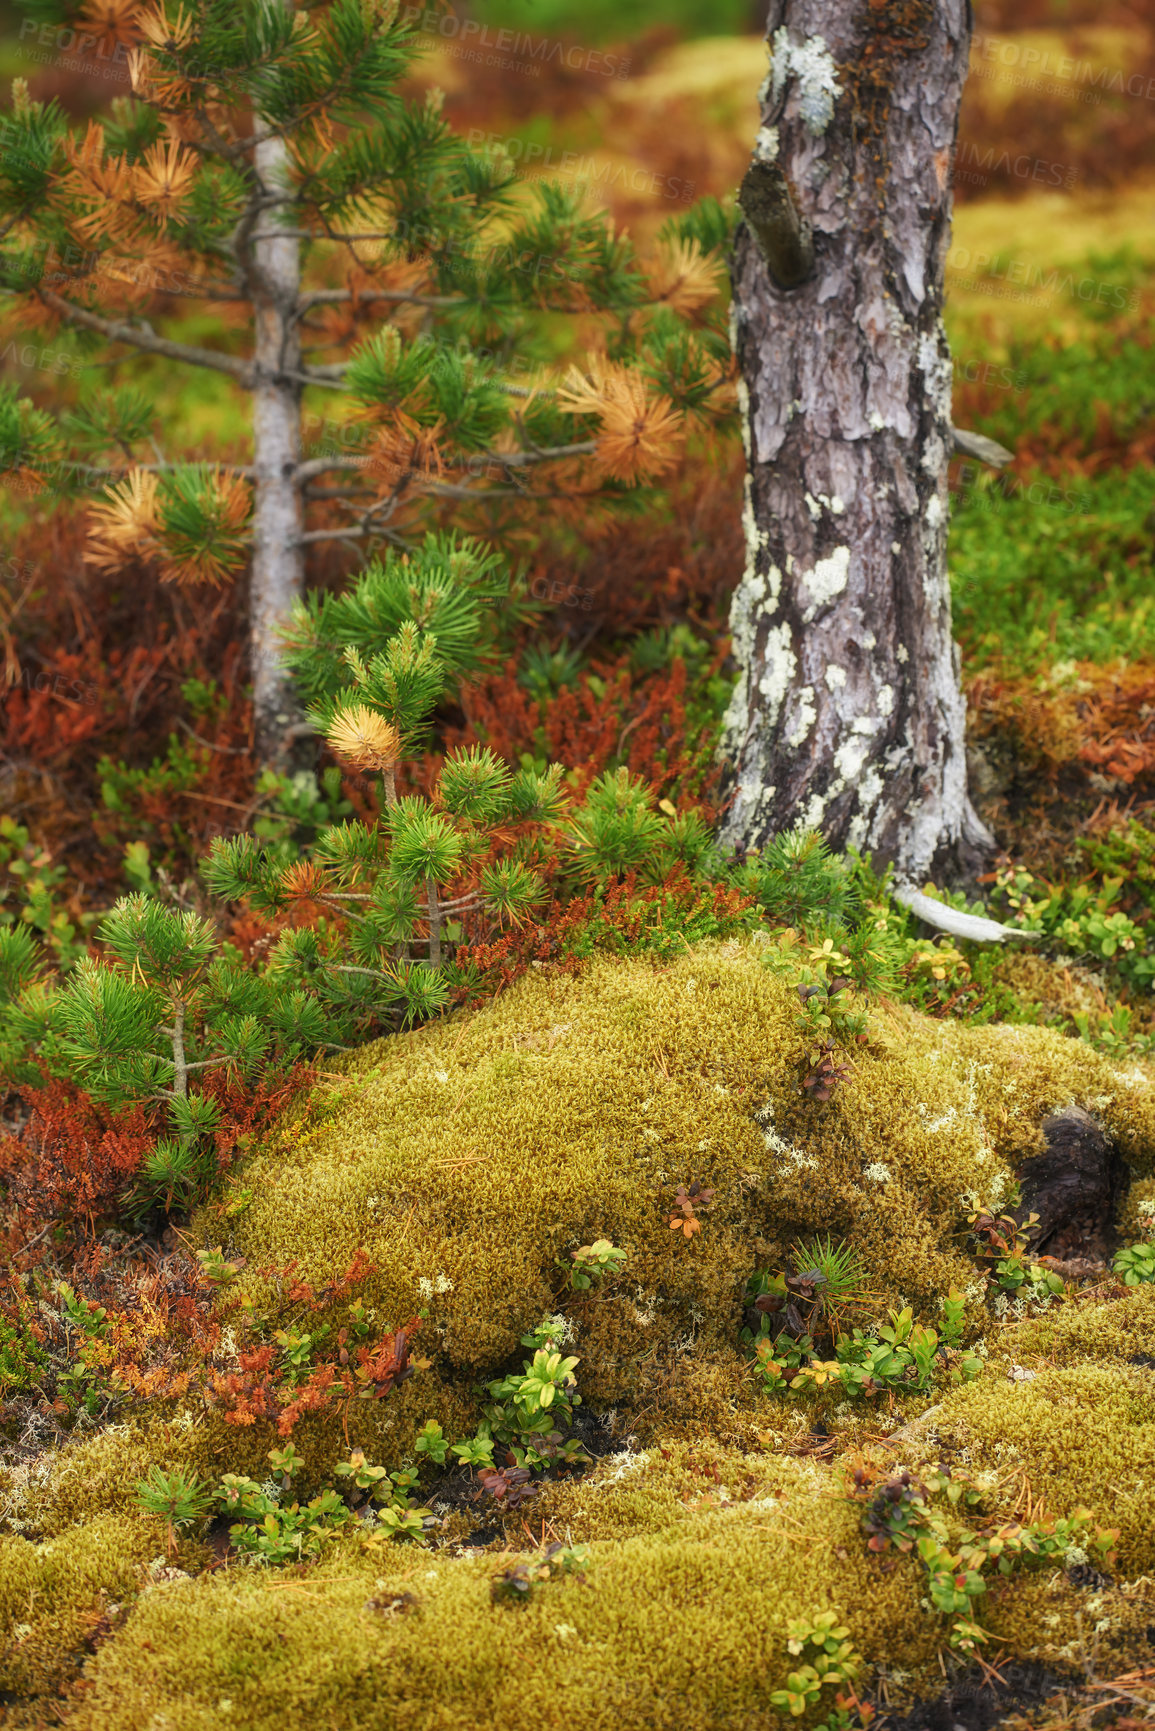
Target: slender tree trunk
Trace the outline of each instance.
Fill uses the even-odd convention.
[[[254,464],[256,471],[251,592],[252,665],[257,753],[263,764],[285,771],[303,755],[289,730],[303,719],[278,649],[278,633],[304,589],[303,502],[296,472],[301,456],[301,386],[292,376],[300,371],[300,337],[295,315],[300,284],[300,246],[295,236],[259,239],[254,243],[255,359],[258,376],[254,394]],[[282,192],[288,187],[288,152],[282,140],[274,138],[258,144],[254,155],[257,174],[266,191]],[[258,232],[266,233],[281,223],[291,224],[293,219],[277,206],[258,216]]]
[[[951,211],[951,171],[972,20],[967,0],[771,0],[768,26],[772,68],[760,93],[763,123],[740,198],[745,217],[735,244],[733,338],[739,365],[748,468],[745,516],[748,561],[730,614],[739,679],[727,719],[724,746],[733,798],[722,836],[748,847],[797,822],[820,827],[834,845],[856,845],[909,881],[971,874],[992,842],[970,805],[966,789],[965,720],[946,569],[947,465],[951,450],[951,359],[941,316]]]
[[[429,958],[432,967],[439,968],[442,963],[442,917],[435,880],[428,876],[426,883],[429,929]]]
[[[184,1001],[178,1001],[174,1006],[174,1014],[172,1034],[173,1064],[174,1070],[173,1093],[181,1098],[186,1098],[188,1091],[188,1076],[184,1038],[186,1007]]]

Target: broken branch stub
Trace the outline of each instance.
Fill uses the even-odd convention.
[[[956,453],[971,457],[991,467],[1000,468],[1014,460],[1015,453],[995,440],[975,432],[953,427],[953,448]]]
[[[738,202],[776,286],[785,291],[800,286],[813,272],[815,259],[812,235],[809,224],[800,215],[784,173],[778,164],[754,158],[747,170],[738,193]]]

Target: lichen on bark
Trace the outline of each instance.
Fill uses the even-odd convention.
[[[972,872],[992,843],[966,796],[965,719],[946,570],[947,463],[952,446],[949,349],[942,322],[943,270],[950,232],[950,170],[971,28],[967,0],[905,0],[881,10],[842,0],[773,0],[766,32],[773,48],[754,160],[781,176],[797,206],[798,227],[813,240],[813,269],[786,287],[749,222],[739,228],[734,255],[734,345],[741,372],[748,471],[746,511],[747,567],[732,604],[733,650],[740,674],[726,721],[723,746],[733,799],[723,827],[726,839],[752,847],[797,821],[818,824],[835,844],[863,847],[911,882]]]

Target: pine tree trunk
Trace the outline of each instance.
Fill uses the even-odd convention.
[[[745,216],[733,252],[734,324],[747,451],[746,568],[733,602],[731,624],[740,677],[727,718],[724,746],[733,798],[723,838],[749,848],[797,822],[820,827],[833,845],[856,845],[909,881],[972,874],[992,842],[970,805],[966,789],[965,720],[946,569],[947,465],[951,449],[951,359],[941,316],[951,213],[951,172],[972,21],[968,0],[772,0],[768,25],[772,67],[761,92],[763,124],[740,199]]]
[[[433,968],[439,968],[442,963],[442,918],[435,880],[430,876],[426,881],[427,902],[429,926],[429,955],[430,963]]]
[[[304,589],[303,502],[296,472],[301,456],[301,387],[292,375],[300,371],[300,338],[295,316],[300,283],[300,247],[295,236],[259,239],[254,243],[255,357],[257,372],[253,410],[255,485],[251,595],[251,635],[256,747],[260,763],[283,771],[303,756],[289,729],[303,720],[278,648],[278,633]],[[258,143],[254,155],[257,174],[266,191],[284,191],[288,185],[288,151],[280,138]],[[291,225],[294,217],[275,206],[258,217],[259,232],[266,234],[280,223]]]

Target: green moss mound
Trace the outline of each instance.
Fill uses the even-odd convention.
[[[745,1277],[780,1260],[796,1237],[827,1231],[855,1243],[884,1308],[899,1297],[932,1314],[949,1286],[974,1283],[962,1240],[968,1207],[1003,1205],[1019,1165],[1042,1148],[1040,1123],[1071,1102],[1097,1114],[1142,1180],[1155,1169],[1155,1105],[1147,1070],[1114,1066],[1079,1042],[1042,1029],[935,1022],[898,1009],[875,1014],[870,1046],[855,1053],[852,1073],[826,1104],[811,1103],[800,1088],[807,1048],[796,993],[753,944],[701,946],[670,967],[645,959],[596,961],[578,978],[539,974],[479,1011],[364,1049],[335,1083],[328,1122],[295,1128],[249,1161],[243,1181],[254,1195],[227,1248],[247,1258],[246,1282],[261,1297],[257,1267],[293,1259],[315,1284],[339,1274],[361,1246],[378,1265],[367,1299],[389,1326],[427,1309],[423,1349],[451,1379],[488,1372],[517,1352],[520,1335],[560,1307],[573,1322],[586,1396],[606,1402],[641,1401],[659,1366],[692,1345],[697,1359],[733,1348]],[[629,1252],[624,1275],[611,1290],[583,1297],[567,1290],[568,1252],[603,1236]],[[697,1181],[715,1193],[691,1240],[669,1226],[677,1186]],[[207,1243],[219,1226],[209,1217],[200,1223]]]
[[[240,1569],[147,1590],[124,1627],[89,1666],[89,1689],[67,1722],[88,1731],[156,1731],[236,1724],[262,1731],[323,1724],[341,1731],[496,1731],[499,1726],[667,1728],[775,1728],[792,1722],[769,1701],[796,1662],[786,1648],[790,1620],[837,1608],[868,1665],[887,1668],[893,1697],[934,1692],[946,1627],[925,1598],[925,1577],[914,1558],[880,1558],[869,1553],[847,1487],[847,1463],[793,1458],[773,1448],[726,1449],[704,1434],[696,1446],[674,1441],[604,1459],[584,1480],[552,1486],[532,1509],[530,1527],[510,1517],[505,1549],[453,1555],[350,1539],[321,1566],[288,1574]],[[1001,1659],[1035,1660],[1079,1677],[1092,1639],[1101,1676],[1149,1660],[1155,1548],[1149,1489],[1155,1475],[1155,1375],[1128,1364],[1135,1338],[1155,1329],[1155,1291],[1064,1312],[1073,1364],[1045,1369],[1029,1326],[1008,1331],[982,1382],[953,1392],[907,1434],[867,1451],[898,1466],[949,1459],[988,1491],[991,1514],[1009,1519],[1026,1483],[1052,1514],[1067,1514],[1080,1502],[1122,1529],[1114,1578],[1056,1567],[994,1580],[983,1615]],[[590,1544],[584,1577],[538,1585],[524,1606],[493,1601],[493,1579],[518,1556],[526,1557],[538,1529]],[[1078,1357],[1075,1318],[1089,1325],[1090,1356]],[[1027,1359],[1037,1366],[1029,1380],[1011,1380],[1007,1370]]]
[[[477,1417],[476,1383],[519,1358],[519,1336],[547,1315],[564,1317],[583,1398],[603,1415],[618,1451],[515,1512],[485,1511],[482,1550],[471,1517],[447,1509],[424,1547],[348,1530],[316,1564],[283,1571],[213,1562],[204,1544],[185,1541],[166,1559],[162,1529],[135,1508],[134,1485],[150,1463],[263,1477],[271,1426],[240,1429],[198,1409],[169,1409],[91,1438],[4,1487],[12,1519],[0,1545],[0,1681],[16,1723],[38,1724],[36,1700],[85,1669],[60,1711],[77,1731],[197,1731],[203,1726],[472,1731],[515,1725],[753,1731],[793,1722],[770,1702],[797,1662],[785,1645],[791,1619],[837,1609],[869,1669],[886,1666],[893,1698],[936,1691],[948,1623],[931,1607],[917,1558],[871,1555],[849,1492],[851,1468],[951,1465],[983,1487],[985,1519],[1089,1509],[1094,1522],[1121,1531],[1110,1579],[1061,1565],[994,1578],[982,1611],[999,1659],[1036,1659],[1080,1677],[1091,1640],[1100,1676],[1149,1660],[1155,1568],[1155,1288],[1110,1289],[1039,1314],[991,1320],[965,1239],[967,1209],[1004,1203],[1050,1112],[1075,1103],[1099,1117],[1131,1167],[1124,1219],[1144,1220],[1155,1168],[1151,1075],[1048,1031],[1021,1027],[971,1028],[883,1008],[833,1098],[818,1105],[801,1090],[807,1048],[795,992],[755,944],[701,946],[676,963],[596,961],[579,978],[539,973],[485,1008],[363,1050],[320,1088],[304,1114],[251,1153],[238,1179],[253,1198],[224,1241],[258,1303],[269,1281],[260,1268],[292,1262],[315,1284],[341,1273],[362,1248],[377,1266],[362,1297],[386,1329],[423,1310],[421,1369],[382,1401],[304,1419],[293,1435],[310,1465],[300,1488],[311,1495],[352,1445],[391,1467],[412,1458],[414,1432],[431,1415],[460,1437]],[[779,1267],[793,1241],[817,1231],[852,1241],[866,1263],[879,1314],[907,1301],[932,1322],[950,1285],[967,1289],[988,1362],[977,1382],[882,1409],[759,1392],[737,1347],[743,1287],[752,1269]],[[494,1576],[553,1537],[590,1547],[583,1578],[541,1582],[521,1606],[493,1600]],[[629,1253],[622,1275],[585,1293],[569,1288],[569,1251],[602,1236]],[[698,1182],[715,1193],[692,1237],[670,1227],[677,1186]],[[206,1208],[196,1227],[204,1243],[221,1243],[224,1214]],[[817,1416],[834,1440],[814,1453]]]

